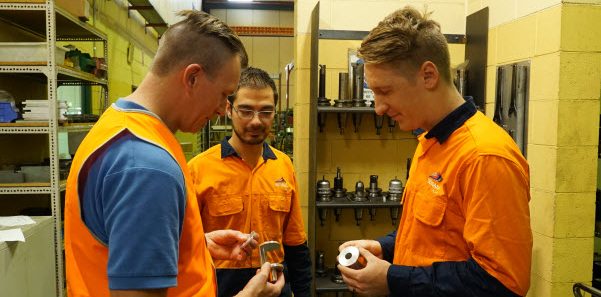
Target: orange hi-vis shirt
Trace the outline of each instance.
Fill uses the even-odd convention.
[[[195,297],[216,296],[217,289],[215,272],[210,254],[206,245],[202,224],[199,214],[198,208],[184,154],[177,140],[161,120],[152,115],[142,112],[117,110],[113,106],[104,112],[100,119],[89,132],[79,147],[72,163],[68,179],[65,206],[65,247],[68,297],[97,297],[110,296],[107,273],[108,247],[96,239],[81,219],[79,190],[80,174],[84,166],[89,166],[95,157],[94,153],[110,143],[112,139],[125,130],[139,138],[162,148],[174,158],[182,169],[186,185],[187,199],[179,246],[177,286],[167,289],[167,296],[180,297]]]
[[[434,138],[426,139],[424,132],[418,139],[419,143],[414,156],[403,198],[404,204],[402,218],[397,231],[393,264],[411,266],[430,266],[435,262],[475,260],[479,265],[509,289],[520,296],[525,296],[529,288],[532,250],[532,238],[528,203],[530,199],[528,164],[510,136],[496,124],[478,111],[455,131],[442,145]]]
[[[192,159],[188,164],[193,178],[196,196],[199,205],[204,228],[208,232],[221,229],[232,229],[247,233],[254,231],[258,233],[258,243],[272,240],[280,242],[282,245],[295,246],[305,243],[306,239],[298,195],[298,190],[293,166],[288,156],[264,143],[264,150],[268,154],[273,153],[271,158],[261,158],[256,167],[252,168],[233,152],[222,158],[222,143],[211,148]],[[215,260],[216,268],[242,268],[261,267],[258,249],[254,249],[252,255],[246,261]],[[269,261],[280,263],[284,260],[283,249],[278,252],[270,253],[272,257]]]

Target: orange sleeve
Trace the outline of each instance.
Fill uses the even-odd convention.
[[[507,158],[491,155],[477,156],[477,158],[462,170],[460,186],[465,198],[462,205],[465,216],[464,236],[473,259],[490,274],[501,282],[509,289],[521,296],[525,295],[529,288],[532,251],[532,234],[530,224],[529,204],[530,196],[528,167],[524,164],[519,164]]]

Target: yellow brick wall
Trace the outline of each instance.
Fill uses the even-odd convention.
[[[599,99],[601,80],[601,6],[586,4],[562,4],[557,1],[543,1],[539,4],[546,7],[537,11],[515,15],[515,9],[503,16],[501,1],[490,1],[491,26],[489,33],[487,80],[487,115],[492,117],[494,106],[496,66],[526,60],[531,61],[528,125],[528,158],[531,176],[531,221],[534,239],[531,287],[528,296],[570,296],[573,282],[590,282],[592,274],[595,195],[597,171],[597,147],[599,116]]]

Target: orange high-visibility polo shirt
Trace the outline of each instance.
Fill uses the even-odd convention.
[[[404,195],[404,208],[395,243],[394,264],[412,266],[431,266],[434,262],[453,261],[464,261],[471,258],[506,287],[523,297],[529,289],[532,246],[532,237],[528,203],[530,199],[528,164],[509,135],[479,111],[460,127],[441,145],[436,138],[425,139],[424,133],[419,138],[419,143],[414,156]]]
[[[216,296],[217,287],[215,272],[210,254],[207,248],[197,203],[192,187],[191,179],[182,149],[175,137],[160,119],[148,113],[140,111],[120,111],[111,106],[89,132],[79,147],[72,163],[67,185],[65,204],[65,243],[67,286],[68,296],[73,297],[110,296],[107,271],[108,255],[108,247],[95,238],[81,218],[79,189],[80,173],[83,166],[89,166],[95,157],[94,153],[100,150],[125,129],[139,138],[162,148],[172,156],[182,169],[186,185],[186,209],[179,244],[177,286],[167,289],[167,296],[180,297],[195,297]]]
[[[204,227],[207,232],[222,229],[232,229],[247,233],[254,231],[259,235],[258,243],[273,240],[288,246],[295,246],[303,244],[306,240],[293,164],[288,156],[268,145],[264,145],[264,158],[260,160],[256,167],[252,168],[234,153],[222,157],[222,143],[213,147],[192,159],[188,164],[193,178],[195,191],[199,206]],[[258,249],[254,249],[251,257],[245,261],[215,260],[216,268],[241,268],[260,267]],[[269,261],[281,263],[284,259],[282,249]],[[271,152],[272,158],[265,158]]]

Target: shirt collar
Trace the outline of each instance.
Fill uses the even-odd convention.
[[[240,157],[239,155],[231,145],[228,140],[232,137],[231,136],[227,136],[222,139],[221,144],[221,158],[223,159],[227,157],[232,156]],[[263,142],[263,152],[262,156],[264,160],[271,159],[276,160],[277,158],[275,154],[269,145],[265,142]]]
[[[460,127],[470,118],[477,112],[476,106],[472,102],[468,100],[460,106],[454,110],[444,118],[429,131],[425,136],[425,139],[436,138],[439,143],[442,144],[449,138],[452,133]]]

